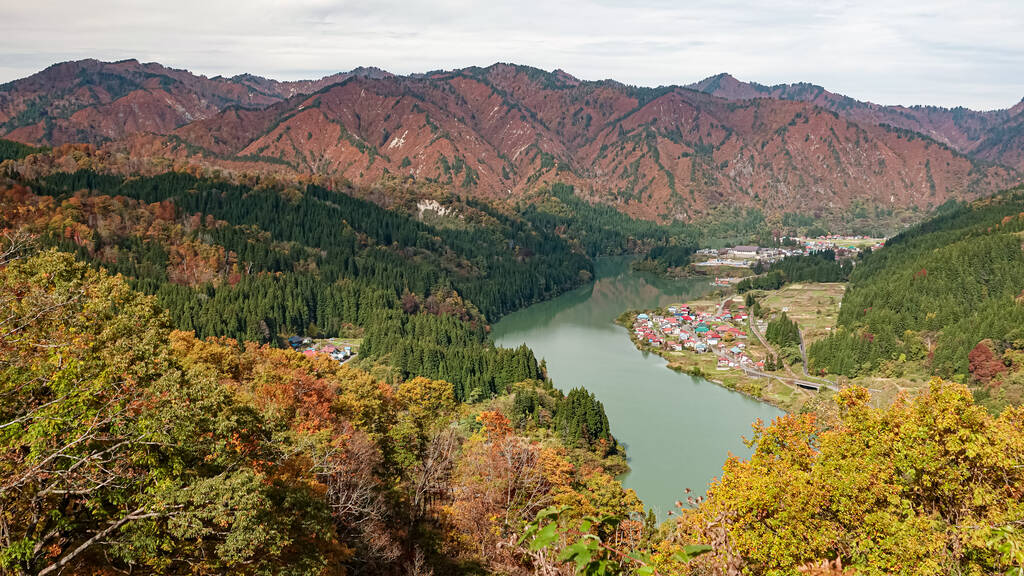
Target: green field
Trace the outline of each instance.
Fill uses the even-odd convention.
[[[779,290],[769,292],[760,300],[762,308],[768,308],[773,313],[785,313],[799,324],[805,340],[807,344],[826,335],[835,326],[845,289],[845,283],[796,283],[785,286]]]

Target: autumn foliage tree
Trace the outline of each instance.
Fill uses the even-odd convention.
[[[467,441],[463,449],[464,455],[455,471],[455,497],[452,507],[454,520],[462,532],[466,534],[479,555],[490,560],[508,563],[513,562],[511,545],[515,541],[522,526],[540,510],[552,502],[551,484],[543,466],[541,446],[532,441],[516,434],[507,418],[499,412],[482,412],[479,417],[482,429]]]
[[[287,563],[290,574],[322,573],[328,564],[338,570],[348,553],[336,535],[327,505],[301,467],[290,466],[288,452],[270,441],[273,427],[253,409],[239,402],[207,371],[190,369],[169,351],[169,321],[152,300],[133,291],[120,279],[94,272],[65,254],[50,252],[6,262],[0,269],[0,535],[0,564],[7,573],[46,574],[65,572],[89,573],[99,566],[171,572],[213,573],[242,568],[253,573],[274,572]]]
[[[995,343],[990,340],[983,340],[976,345],[968,355],[969,372],[974,379],[983,384],[987,384],[991,379],[999,374],[1007,371],[1007,367],[1002,360],[993,350]]]
[[[1024,409],[1008,408],[997,419],[975,403],[965,386],[935,379],[926,393],[914,399],[900,398],[888,409],[869,408],[867,390],[853,387],[838,393],[841,416],[838,426],[821,431],[811,415],[786,415],[768,426],[755,425],[754,454],[747,461],[733,456],[726,462],[721,479],[710,486],[705,503],[683,517],[678,529],[689,537],[709,542],[715,525],[725,526],[725,543],[749,574],[789,574],[806,563],[837,560],[861,574],[999,574],[1022,563],[1021,524],[1024,520]]]

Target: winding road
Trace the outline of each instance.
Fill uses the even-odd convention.
[[[789,378],[744,367],[742,369],[746,374],[761,377],[776,378],[785,382],[790,382],[802,388],[815,390],[819,390],[822,386],[834,391],[839,391],[838,385],[831,381],[813,376],[809,374],[807,369],[808,365],[803,337],[801,332],[799,349],[802,357],[802,368],[804,376],[817,381],[802,380],[798,378]],[[750,330],[759,340],[764,347],[772,354],[778,356],[777,352],[767,341],[755,326],[753,314],[748,317],[748,326]]]

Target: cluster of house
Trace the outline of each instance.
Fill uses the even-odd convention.
[[[715,267],[721,266],[737,268],[748,268],[759,262],[770,264],[789,256],[805,255],[826,250],[834,250],[839,259],[856,256],[861,250],[854,242],[861,242],[867,238],[860,236],[837,236],[833,235],[815,238],[793,238],[798,242],[798,246],[784,247],[734,246],[730,248],[716,249],[711,248],[698,250],[697,254],[709,258],[704,261],[695,263],[696,266]],[[882,248],[884,241],[873,244],[872,249]]]
[[[741,327],[748,317],[745,307],[741,303],[734,313],[724,305],[714,314],[695,311],[686,305],[668,307],[667,314],[638,314],[633,324],[633,331],[637,338],[651,345],[673,351],[689,350],[698,353],[713,353],[718,355],[718,368],[724,370],[743,366],[760,369],[764,367],[763,361],[754,361],[746,353],[747,332]]]
[[[851,236],[829,235],[815,238],[795,238],[804,248],[807,253],[826,250],[834,250],[839,258],[847,256],[853,256],[859,253],[861,249],[857,244],[863,245],[863,241],[872,239],[865,236]],[[884,240],[876,241],[870,247],[873,251],[879,249],[884,246]]]
[[[289,344],[293,350],[300,351],[307,357],[313,357],[319,355],[326,355],[342,364],[353,356],[355,356],[351,346],[334,346],[329,344],[323,345],[319,345],[310,338],[298,336],[293,336],[288,339]]]
[[[738,268],[748,268],[758,261],[770,263],[780,260],[788,256],[804,254],[804,249],[798,247],[766,248],[755,246],[736,246],[731,248],[719,249],[701,249],[696,253],[710,258],[694,265],[701,266],[722,266]]]

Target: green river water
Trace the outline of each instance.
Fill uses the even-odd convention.
[[[631,471],[621,479],[626,487],[634,489],[640,498],[662,517],[680,500],[685,500],[684,489],[688,488],[703,495],[711,479],[719,475],[727,454],[750,455],[740,436],[750,436],[752,422],[759,417],[767,421],[782,414],[780,410],[704,380],[669,370],[661,357],[635,349],[625,328],[613,322],[625,310],[656,307],[695,298],[711,290],[707,280],[670,280],[630,270],[627,258],[610,258],[597,260],[595,283],[504,317],[493,328],[492,336],[498,345],[511,347],[526,343],[539,358],[546,359],[548,371],[556,386],[564,391],[583,385],[603,402],[614,436],[625,446]]]

